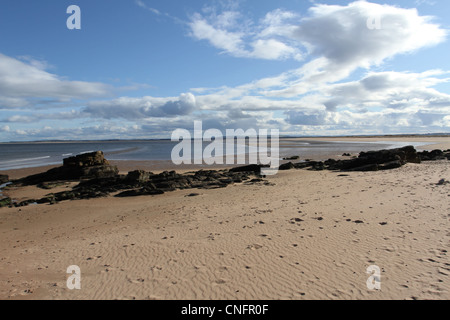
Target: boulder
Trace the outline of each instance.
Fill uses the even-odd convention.
[[[63,160],[63,166],[68,167],[85,167],[104,166],[108,166],[109,162],[104,158],[104,155],[102,151],[97,151],[95,152],[78,155],[73,157],[67,158]]]
[[[144,171],[142,170],[136,170],[128,173],[125,179],[127,183],[135,184],[139,184],[147,182],[153,174],[154,173]]]
[[[26,177],[17,181],[19,184],[30,185],[35,185],[47,182],[60,181],[71,181],[83,179],[102,179],[118,176],[118,170],[116,166],[111,166],[107,160],[103,157],[103,152],[99,151],[68,158],[63,160],[63,166],[51,169],[46,172]]]
[[[297,156],[293,156],[289,157],[283,158],[283,160],[291,161],[292,160],[297,160],[301,157]]]
[[[288,163],[283,164],[279,166],[279,170],[283,171],[286,170],[290,170],[295,168],[294,164],[292,162],[288,162]]]

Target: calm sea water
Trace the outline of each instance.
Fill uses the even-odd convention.
[[[162,160],[171,160],[171,154],[173,147],[178,143],[167,140],[147,140],[145,141],[113,141],[46,143],[14,143],[0,144],[0,171],[5,170],[61,164],[64,158],[86,153],[100,150],[104,152],[107,160],[137,160],[141,161]],[[356,153],[363,151],[375,150],[412,145],[418,146],[418,143],[400,142],[387,142],[367,143],[304,141],[295,141],[280,139],[280,148],[279,150],[280,158],[298,155],[302,159],[313,158],[315,159],[323,157],[325,159],[331,155],[340,155],[343,153]],[[205,148],[209,143],[204,143]]]

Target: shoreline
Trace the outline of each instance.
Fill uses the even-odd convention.
[[[396,142],[425,143],[427,144],[419,146],[415,149],[422,150],[430,150],[438,149],[445,150],[450,149],[450,137],[434,136],[430,137],[424,136],[369,136],[367,137],[356,137],[302,138],[283,138],[283,140],[290,141],[306,141],[329,142],[369,142],[373,143],[384,142]],[[116,165],[121,173],[126,173],[135,170],[140,170],[151,171],[157,173],[174,170],[181,173],[200,170],[216,170],[227,169],[240,165],[180,165],[182,166],[175,165],[169,160],[110,160],[111,165]],[[62,165],[62,163],[57,165],[49,165],[7,170],[0,171],[0,174],[8,175],[12,179],[19,179],[30,175],[44,172],[48,170]],[[340,152],[330,153],[314,157],[308,157],[310,160],[323,161],[330,158],[337,159],[343,158]],[[280,165],[288,161],[280,160]],[[386,140],[380,140],[380,137],[388,139]],[[408,138],[406,142],[404,137]]]

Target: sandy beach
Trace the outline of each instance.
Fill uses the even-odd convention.
[[[61,202],[54,205],[41,204],[18,208],[0,208],[0,299],[152,299],[237,300],[394,299],[450,299],[450,184],[437,184],[442,179],[450,180],[450,161],[443,160],[416,164],[409,163],[400,168],[386,171],[344,173],[328,171],[289,170],[265,179],[271,184],[236,184],[223,189],[205,190],[179,190],[161,195],[126,198],[105,198]],[[50,192],[31,186],[3,191],[10,197],[21,200],[43,196]],[[423,149],[450,149],[449,138],[408,138],[401,140],[429,142]],[[67,289],[67,267],[78,265],[81,271],[81,290]],[[370,290],[366,285],[370,275],[365,271],[373,264],[381,269],[380,290]],[[49,169],[49,168],[31,168],[5,172],[13,179]],[[137,163],[116,163],[122,173],[137,168]],[[68,184],[51,191],[66,190],[72,185]]]

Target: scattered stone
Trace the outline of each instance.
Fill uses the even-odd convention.
[[[287,157],[282,159],[288,161],[294,160],[297,160],[301,157],[297,156],[291,156],[293,157]]]
[[[191,193],[185,196],[188,197],[195,197],[201,195],[197,193]]]

